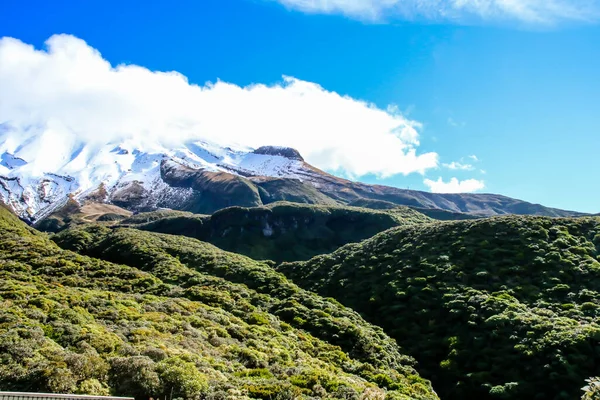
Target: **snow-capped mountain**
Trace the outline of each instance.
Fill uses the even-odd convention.
[[[34,135],[20,142],[10,135],[0,136],[0,200],[23,218],[33,221],[41,219],[71,198],[80,201],[90,197],[108,202],[121,197],[129,190],[142,191],[146,201],[141,208],[148,209],[161,205],[159,199],[169,197],[176,198],[180,202],[194,193],[191,187],[173,186],[166,183],[162,175],[166,167],[171,171],[200,171],[247,176],[300,178],[304,163],[299,154],[291,154],[289,149],[274,147],[266,147],[255,150],[242,147],[224,147],[204,141],[193,141],[171,148],[158,143],[137,143],[133,141],[100,143],[82,143],[75,140],[65,144],[64,138],[52,137],[52,132],[45,132],[41,135]]]
[[[46,128],[32,127],[28,130],[12,131],[0,123],[0,200],[22,218],[32,222],[38,221],[58,210],[71,199],[81,204],[87,201],[113,204],[131,211],[143,211],[161,208],[169,208],[202,213],[210,213],[228,206],[257,206],[283,200],[301,203],[358,205],[362,207],[385,208],[401,205],[486,216],[511,213],[556,216],[580,215],[579,213],[554,209],[498,195],[486,194],[437,194],[348,181],[324,172],[306,163],[296,150],[284,147],[267,146],[256,149],[240,146],[224,146],[204,140],[191,140],[183,143],[169,142],[168,138],[161,142],[140,139],[100,140],[82,140],[78,135],[68,135]]]

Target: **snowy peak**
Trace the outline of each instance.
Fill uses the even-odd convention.
[[[511,213],[556,216],[581,215],[573,212],[552,209],[501,196],[480,194],[446,195],[406,190],[378,185],[370,185],[348,181],[323,172],[306,163],[298,151],[287,147],[265,146],[254,149],[237,146],[225,146],[198,139],[181,143],[167,144],[149,140],[122,139],[118,141],[95,138],[86,141],[74,134],[54,132],[43,127],[38,131],[22,131],[0,130],[0,202],[5,204],[21,217],[32,222],[40,221],[64,206],[70,199],[83,204],[89,201],[110,203],[131,211],[146,211],[164,207],[201,213],[210,213],[228,206],[258,206],[279,201],[288,201],[311,204],[352,204],[360,200],[382,201],[394,204],[486,216]]]
[[[238,146],[227,147],[202,140],[195,140],[173,145],[149,141],[143,142],[125,139],[118,142],[107,140],[85,141],[76,136],[55,137],[54,133],[42,128],[39,132],[22,135],[18,132],[5,130],[0,133],[0,201],[6,204],[23,218],[33,221],[43,218],[65,203],[69,197],[81,202],[87,199],[95,199],[100,186],[106,194],[105,201],[127,205],[131,208],[144,210],[176,204],[192,202],[196,193],[189,187],[173,186],[165,182],[161,165],[168,165],[176,169],[248,177],[269,177],[302,179],[303,159],[297,151],[289,148],[266,146],[256,150]]]

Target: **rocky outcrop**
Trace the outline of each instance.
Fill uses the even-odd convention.
[[[300,153],[295,149],[289,147],[269,146],[262,146],[252,152],[255,154],[275,156],[279,156],[287,158],[293,160],[304,161],[304,160]]]

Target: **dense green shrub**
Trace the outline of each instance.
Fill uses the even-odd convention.
[[[34,231],[0,208],[0,390],[70,392],[85,394],[134,396],[138,399],[156,398],[217,399],[282,398],[335,398],[330,392],[307,392],[292,383],[292,377],[308,369],[325,376],[331,376],[360,395],[373,390],[384,393],[363,371],[374,370],[401,382],[401,389],[413,393],[415,399],[438,399],[426,381],[416,375],[410,358],[402,354],[395,342],[351,310],[296,287],[267,265],[225,252],[192,239],[182,239],[127,229],[112,230],[94,225],[61,234],[56,240],[82,252],[93,252],[131,265],[121,265],[63,250],[41,233]],[[291,318],[299,314],[310,320],[314,314],[329,331],[308,323],[311,333],[283,320],[278,313],[283,307]],[[362,336],[374,349],[351,342]],[[426,393],[413,389],[417,384],[429,387]]]
[[[421,373],[432,381],[442,399],[577,399],[585,378],[600,373],[600,327],[598,323],[600,300],[600,242],[596,234],[600,226],[599,218],[559,219],[528,217],[499,217],[482,220],[415,225],[391,229],[359,244],[348,245],[329,255],[319,256],[305,263],[284,263],[277,268],[302,287],[336,299],[359,312],[371,322],[380,326],[418,361]],[[389,385],[383,378],[379,384]]]

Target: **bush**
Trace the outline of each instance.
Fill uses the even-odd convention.
[[[190,400],[202,398],[200,397],[208,388],[208,382],[206,376],[202,374],[198,371],[193,363],[182,360],[178,358],[171,358],[160,362],[157,366],[157,371],[163,384],[164,394],[168,394],[172,398],[182,397]]]
[[[155,397],[162,392],[162,382],[156,370],[156,364],[149,358],[145,356],[136,356],[132,357],[122,357],[111,359],[110,380],[110,385],[115,389],[115,394],[123,396],[133,396],[137,398],[144,398]]]

